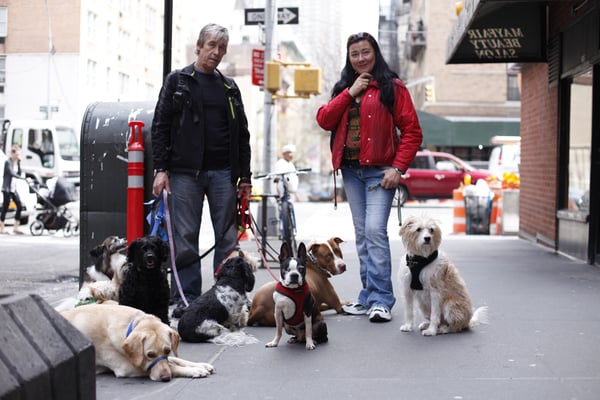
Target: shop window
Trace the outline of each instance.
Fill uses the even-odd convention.
[[[570,88],[571,95],[569,119],[569,154],[568,177],[568,209],[589,212],[590,181],[591,171],[591,149],[592,127],[592,89],[593,75],[591,69],[573,78]]]

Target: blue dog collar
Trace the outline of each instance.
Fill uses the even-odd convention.
[[[161,356],[157,358],[148,366],[147,371],[150,371],[156,364],[162,360],[164,360],[169,359],[165,356]]]

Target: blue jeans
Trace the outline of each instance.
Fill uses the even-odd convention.
[[[231,182],[231,169],[205,171],[196,175],[171,173],[170,182],[172,193],[171,199],[172,223],[175,248],[175,261],[184,294],[189,302],[202,294],[201,260],[199,252],[199,238],[205,195],[207,199],[214,232],[215,245],[213,263],[213,272],[217,269],[220,264],[236,246],[237,240],[236,212],[237,188]],[[180,300],[179,292],[175,291],[174,297],[176,302]]]
[[[356,240],[356,245],[360,266],[360,275],[362,286],[358,299],[359,303],[369,308],[375,305],[382,305],[391,310],[396,300],[393,293],[393,287],[391,277],[391,255],[387,227],[395,190],[387,190],[378,185],[382,178],[383,172],[387,167],[364,167],[352,168],[343,166],[341,168],[345,190],[352,216]]]

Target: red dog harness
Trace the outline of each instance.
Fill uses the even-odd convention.
[[[284,315],[284,321],[290,325],[295,326],[299,325],[304,321],[304,317],[302,311],[304,302],[306,298],[309,293],[309,287],[307,283],[300,287],[295,289],[291,289],[284,286],[279,282],[278,282],[275,289],[275,291],[289,298],[294,302],[295,306],[295,310],[294,315],[290,318],[286,320]]]

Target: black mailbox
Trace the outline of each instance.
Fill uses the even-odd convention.
[[[94,262],[89,252],[107,237],[113,235],[125,238],[127,230],[128,146],[131,133],[129,122],[136,120],[145,123],[142,132],[144,151],[144,202],[153,198],[151,193],[153,177],[153,171],[151,154],[151,136],[150,131],[156,102],[99,102],[88,105],[83,118],[81,130],[80,231],[80,275],[79,280],[81,285],[86,268]],[[149,227],[144,222],[145,232]]]

